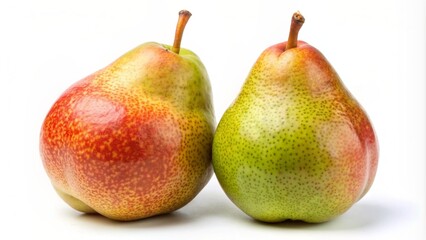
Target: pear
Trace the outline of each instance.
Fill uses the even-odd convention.
[[[43,123],[40,136],[40,152],[45,169],[55,189],[65,202],[77,210],[86,213],[99,213],[111,219],[125,221],[140,219],[177,210],[192,200],[201,190],[212,176],[211,151],[215,123],[210,82],[205,67],[197,56],[189,50],[180,47],[184,27],[191,15],[190,11],[182,10],[179,15],[175,38],[173,46],[152,42],[145,43],[128,52],[106,67],[77,82],[64,92],[52,106]]]
[[[345,87],[337,73],[326,59],[317,49],[302,41],[297,40],[298,33],[304,21],[304,17],[297,11],[293,16],[288,41],[271,46],[262,53],[252,68],[236,100],[226,111],[218,124],[213,143],[213,167],[219,183],[229,198],[244,212],[255,219],[266,222],[279,222],[287,220],[297,220],[314,223],[327,221],[341,215],[366,194],[373,182],[378,165],[378,145],[373,128],[368,117],[360,105]]]

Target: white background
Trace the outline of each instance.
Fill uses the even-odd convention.
[[[168,1],[121,0],[117,1],[53,1],[44,0],[22,1],[1,1],[0,6],[0,150],[0,239],[266,239],[422,239],[426,236],[426,166],[425,161],[426,59],[426,3],[421,0],[296,1]],[[212,83],[217,122],[238,93],[251,67],[263,49],[273,44],[286,40],[291,16],[294,11],[300,10],[307,20],[298,36],[323,52],[338,72],[348,88],[367,111],[375,127],[380,145],[380,160],[376,181],[368,194],[341,217],[324,224],[283,223],[279,224],[264,224],[251,220],[232,204],[225,195],[214,177],[203,191],[188,205],[172,214],[129,223],[114,222],[99,216],[82,215],[68,207],[54,192],[41,163],[38,150],[38,136],[43,119],[52,104],[63,91],[74,82],[105,66],[127,51],[146,41],[155,41],[172,44],[178,11],[185,8],[193,13],[185,31],[182,46],[197,52],[207,68]]]

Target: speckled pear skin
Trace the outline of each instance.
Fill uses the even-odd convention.
[[[345,87],[336,72],[325,58],[318,50],[304,42],[298,41],[297,47],[284,51],[286,42],[271,46],[263,52],[254,65],[245,82],[239,95],[222,117],[216,131],[213,144],[213,168],[222,188],[233,202],[245,213],[258,220],[268,222],[279,222],[289,219],[315,223],[327,221],[340,215],[366,194],[373,182],[378,165],[378,147],[375,134],[367,115]]]
[[[77,210],[88,213],[97,212],[111,219],[124,221],[140,219],[177,210],[192,200],[208,182],[212,174],[211,151],[215,122],[212,104],[211,86],[205,68],[197,56],[189,50],[181,49],[179,54],[170,51],[171,46],[150,42],[139,46],[127,53],[105,68],[79,81],[64,92],[51,108],[42,126],[40,138],[40,151],[44,166],[54,187],[65,202]]]

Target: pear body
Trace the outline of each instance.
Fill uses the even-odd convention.
[[[216,131],[213,144],[213,164],[215,173],[223,189],[231,200],[243,211],[255,219],[267,222],[279,222],[289,219],[310,222],[324,222],[342,214],[364,195],[371,186],[376,172],[378,159],[378,148],[374,131],[365,112],[344,86],[338,75],[326,59],[318,50],[304,42],[298,41],[297,47],[285,50],[286,42],[271,46],[263,52],[254,65],[245,82],[239,95],[222,117]]]
[[[151,42],[141,45],[122,56],[110,65],[79,81],[66,90],[54,104],[48,113],[42,126],[40,138],[40,151],[44,166],[56,191],[71,207],[83,212],[96,212],[112,219],[125,221],[139,219],[174,211],[191,201],[206,184],[212,175],[211,158],[211,149],[215,122],[212,104],[210,83],[205,68],[197,56],[188,50],[182,48],[179,55],[171,51],[169,46]]]

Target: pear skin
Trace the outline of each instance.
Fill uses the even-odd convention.
[[[114,220],[129,221],[175,211],[190,202],[208,182],[212,175],[211,156],[211,149],[215,124],[210,83],[205,67],[197,56],[189,50],[180,49],[180,39],[177,45],[170,46],[152,42],[143,44],[125,54],[108,66],[77,82],[64,92],[54,104],[47,115],[41,129],[40,142],[41,159],[55,189],[65,202],[77,210],[89,213],[96,212]],[[190,13],[181,11],[179,20],[185,17],[189,19]],[[178,37],[183,33],[182,21],[177,27]]]
[[[260,55],[250,72],[237,98],[224,114],[220,121],[215,134],[213,145],[213,164],[215,173],[225,193],[240,209],[250,216],[258,220],[268,222],[280,222],[288,219],[315,223],[328,221],[342,214],[367,193],[373,183],[378,163],[378,147],[376,137],[368,116],[359,104],[345,87],[337,73],[326,59],[317,49],[302,41],[297,41],[297,31],[288,41],[271,46]]]

